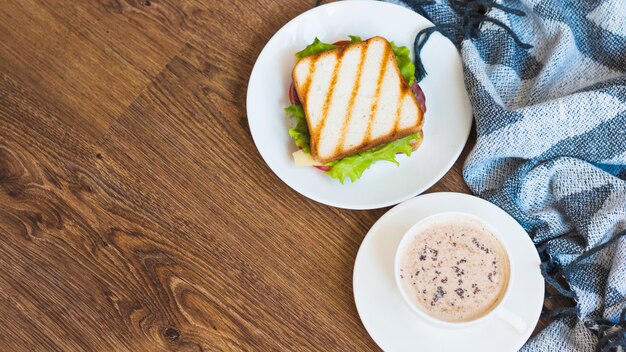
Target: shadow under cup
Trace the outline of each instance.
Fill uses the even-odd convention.
[[[513,272],[508,251],[495,229],[478,217],[469,214],[457,212],[446,212],[430,216],[413,225],[402,238],[396,252],[394,273],[398,289],[406,302],[416,314],[425,320],[442,327],[458,328],[476,324],[493,314],[508,322],[519,331],[523,331],[525,324],[518,316],[503,307]]]

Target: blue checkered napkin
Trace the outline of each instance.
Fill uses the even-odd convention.
[[[437,29],[457,44],[464,62],[465,82],[473,106],[478,139],[464,166],[464,178],[474,193],[500,206],[517,219],[531,235],[542,257],[542,270],[547,282],[559,293],[548,298],[570,297],[576,301],[576,308],[545,311],[557,319],[524,346],[521,351],[603,351],[622,350],[626,344],[626,176],[626,0],[554,0],[494,1],[490,0],[440,0],[436,1],[396,1],[424,15],[437,25]]]

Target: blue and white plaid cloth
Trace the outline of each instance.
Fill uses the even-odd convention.
[[[547,282],[559,291],[558,295],[573,298],[577,307],[547,312],[557,319],[525,345],[521,351],[572,351],[576,352],[622,350],[626,344],[626,235],[626,154],[626,0],[528,0],[514,1],[468,0],[407,1],[389,0],[405,5],[426,16],[457,45],[463,57],[466,87],[471,98],[477,130],[477,143],[464,164],[464,178],[474,193],[498,205],[518,220],[531,235],[542,256],[542,266]],[[533,48],[524,49],[514,41],[514,35]],[[491,18],[507,26],[511,33],[494,23]],[[567,281],[563,288],[558,284]]]

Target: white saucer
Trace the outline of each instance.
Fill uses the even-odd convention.
[[[540,260],[534,245],[525,231],[515,220],[500,208],[482,199],[469,195],[457,193],[433,193],[420,196],[396,206],[381,217],[370,230],[363,241],[356,258],[353,279],[354,296],[357,309],[365,328],[377,344],[386,352],[406,351],[437,352],[453,351],[508,352],[517,351],[527,340],[536,326],[542,307],[544,295],[544,281],[540,272]],[[502,239],[512,251],[510,260],[517,268],[505,306],[518,315],[527,323],[527,330],[520,334],[511,326],[495,317],[490,318],[480,324],[459,330],[447,330],[428,324],[413,313],[400,295],[394,280],[393,272],[395,251],[403,234],[414,224],[426,216],[445,211],[460,211],[480,217],[490,224],[502,235]]]
[[[291,154],[298,150],[287,130],[295,123],[285,116],[284,108],[289,106],[288,91],[291,81],[291,72],[295,63],[294,54],[310,44],[317,37],[324,42],[334,42],[355,34],[365,39],[378,35],[413,49],[414,36],[423,28],[433,26],[429,21],[409,9],[389,3],[373,1],[342,1],[319,6],[296,17],[280,29],[268,42],[258,57],[250,77],[247,94],[247,114],[252,137],[261,155],[273,172],[292,189],[309,198],[328,205],[350,209],[373,209],[393,205],[415,196],[434,184],[447,172],[457,159],[467,141],[472,121],[472,111],[464,84],[461,58],[457,50],[449,40],[435,32],[422,51],[421,57],[429,74],[420,84],[425,94],[427,110],[425,117],[423,144],[411,157],[398,155],[399,166],[389,162],[376,162],[355,184],[348,181],[343,185],[337,180],[312,167],[296,167]]]

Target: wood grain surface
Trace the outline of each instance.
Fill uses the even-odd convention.
[[[0,3],[0,267],[0,351],[378,351],[362,326],[354,307],[351,276],[356,252],[366,232],[387,209],[352,211],[323,206],[298,194],[281,182],[262,160],[251,139],[245,112],[246,85],[255,60],[268,38],[291,18],[316,5],[316,1],[116,0],[78,1],[7,0]],[[460,171],[471,143],[459,161],[429,192],[446,191],[468,192]]]

